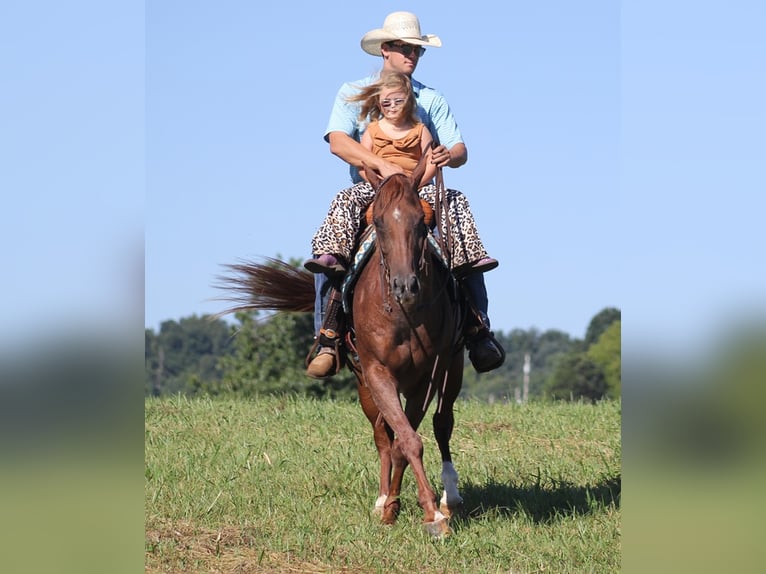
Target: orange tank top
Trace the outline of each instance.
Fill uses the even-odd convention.
[[[419,123],[400,139],[394,139],[384,133],[378,122],[374,120],[367,128],[372,140],[372,153],[394,163],[411,173],[418,163],[422,155],[421,142],[424,124]]]

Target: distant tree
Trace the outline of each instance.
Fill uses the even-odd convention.
[[[607,391],[606,378],[600,366],[590,359],[583,353],[575,352],[569,354],[560,361],[552,377],[546,382],[545,389],[548,395],[555,399],[587,399],[593,401],[606,397]]]
[[[161,392],[160,380],[158,380],[161,371],[159,366],[163,359],[158,349],[157,342],[157,337],[152,329],[145,329],[145,396],[159,396]]]
[[[171,320],[162,323],[158,335],[152,329],[145,329],[145,394],[150,394],[155,396],[178,393],[194,394],[203,391],[209,386],[213,386],[222,378],[222,373],[216,364],[219,358],[232,352],[233,347],[228,326],[222,319],[213,320],[210,316],[199,317],[194,315],[177,321]]]
[[[611,398],[619,398],[621,393],[621,321],[619,320],[612,323],[601,335],[595,343],[590,346],[586,352],[587,357],[600,367],[605,377],[607,388],[607,395]]]
[[[581,340],[573,339],[567,334],[558,330],[548,330],[540,336],[535,354],[532,358],[532,372],[537,374],[530,377],[530,397],[543,397],[545,381],[553,375],[560,360],[568,354],[580,348]]]
[[[586,349],[596,342],[602,334],[609,328],[611,324],[617,321],[621,321],[621,313],[619,309],[612,307],[607,307],[595,315],[590,322],[585,335],[584,344]]]
[[[238,324],[229,325],[221,320],[211,321],[209,317],[193,317],[163,323],[158,335],[148,328],[145,333],[146,378],[145,393],[157,395],[180,392],[190,394],[207,393],[211,394],[234,393],[248,396],[267,393],[297,393],[320,397],[346,398],[355,396],[356,379],[348,369],[325,381],[316,381],[305,376],[305,358],[313,342],[313,319],[310,313],[289,313],[263,314],[242,312],[234,315]],[[523,388],[525,354],[530,354],[529,399],[547,396],[596,398],[620,395],[620,310],[607,307],[594,316],[588,327],[585,340],[574,339],[559,330],[515,329],[508,334],[496,330],[495,335],[506,351],[506,360],[502,366],[488,373],[476,373],[466,355],[462,398],[512,400]]]
[[[543,397],[543,387],[546,380],[552,376],[558,359],[568,353],[579,344],[577,340],[572,340],[568,334],[557,330],[549,330],[542,333],[534,327],[528,330],[516,329],[507,334],[499,330],[495,335],[506,351],[506,359],[503,365],[496,370],[481,374],[477,373],[466,359],[462,397],[481,400],[498,399],[513,400],[517,391],[520,393],[523,386],[523,374],[524,356],[529,353],[531,361],[531,369],[529,387],[529,398]]]
[[[224,374],[218,392],[246,395],[296,393],[320,397],[325,396],[339,397],[352,395],[356,392],[352,373],[346,370],[325,381],[314,380],[305,376],[305,358],[313,342],[313,316],[309,313],[279,313],[263,317],[260,321],[256,313],[236,313],[239,326],[233,328],[235,344],[234,354],[221,358],[219,365]]]

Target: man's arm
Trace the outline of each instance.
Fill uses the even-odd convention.
[[[404,173],[404,170],[398,165],[385,160],[374,154],[344,132],[332,131],[328,135],[331,153],[358,169],[362,169],[362,162],[372,168],[385,178],[395,173]]]
[[[424,87],[420,94],[426,105],[426,110],[431,126],[432,135],[441,144],[434,149],[431,160],[439,167],[446,167],[457,168],[465,164],[468,159],[468,152],[456,121],[444,96],[440,93]]]
[[[425,170],[418,187],[421,187],[432,181],[436,175],[437,171],[437,167],[429,156]],[[421,150],[423,155],[428,156],[434,151],[432,150],[433,140],[431,134],[425,126],[422,131],[421,140]]]

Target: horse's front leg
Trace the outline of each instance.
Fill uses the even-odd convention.
[[[387,516],[388,523],[392,523],[398,513],[400,505],[399,500],[404,473],[408,465],[408,460],[395,441],[391,453],[393,470],[390,490],[391,500],[390,510]],[[411,427],[416,431],[421,423],[425,413],[422,407],[414,409],[414,405],[422,405],[422,397],[417,397],[417,399],[408,400],[405,409],[405,414]],[[420,455],[422,461],[422,447],[421,445]]]
[[[426,394],[431,392],[425,385],[421,385],[421,392],[409,398],[405,408],[405,413],[413,428],[416,432],[425,415],[430,403],[430,396],[426,398]],[[451,530],[449,526],[449,514],[444,514],[440,508],[434,512],[433,520],[430,520],[426,517],[424,524],[426,531],[433,536],[440,537],[451,534]],[[394,477],[392,481],[392,489],[394,484],[400,484],[403,472],[407,465],[403,466],[401,472],[397,474],[397,468],[395,463],[394,468]],[[421,498],[420,503],[425,510],[424,502]],[[421,462],[422,460],[422,448],[421,450]],[[455,478],[455,485],[457,481]]]
[[[385,503],[391,490],[392,458],[391,454],[394,437],[393,432],[383,419],[382,415],[379,414],[377,419],[373,426],[374,432],[374,439],[378,452],[380,464],[379,485],[379,490],[373,511],[377,515],[382,515],[384,511]]]
[[[447,520],[438,509],[435,495],[428,482],[422,461],[423,445],[422,440],[413,428],[403,410],[400,402],[396,381],[388,369],[378,364],[367,370],[365,375],[372,395],[378,408],[396,436],[392,450],[393,472],[391,485],[383,516],[383,522],[394,521],[400,504],[398,499],[401,487],[401,476],[407,465],[411,466],[417,483],[419,503],[424,512],[424,521],[429,531],[433,534],[429,525],[436,523],[441,524]]]
[[[391,448],[393,440],[393,434],[391,430],[386,424],[371,395],[367,386],[357,379],[357,388],[361,407],[373,429],[373,435],[380,463],[378,495],[373,508],[373,514],[383,515],[384,506],[390,490],[392,465],[391,458]]]

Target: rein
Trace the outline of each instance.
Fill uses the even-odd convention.
[[[390,280],[390,271],[382,250],[378,244],[377,248],[380,255],[380,260],[379,264],[381,287],[382,304],[385,311],[389,313],[393,310],[389,302],[391,293]]]
[[[436,174],[435,216],[437,228],[439,229],[439,236],[437,239],[443,254],[446,260],[448,269],[451,269],[451,258],[453,243],[452,239],[448,200],[443,178],[443,170],[438,166]],[[436,147],[435,140],[432,144],[432,148]]]

